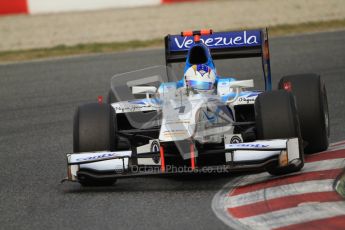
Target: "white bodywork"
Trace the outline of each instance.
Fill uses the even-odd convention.
[[[166,142],[171,142],[187,140],[196,141],[202,144],[211,143],[224,143],[225,164],[237,163],[255,161],[264,161],[276,156],[286,161],[279,161],[282,167],[298,159],[300,160],[299,143],[297,138],[270,140],[261,140],[243,143],[241,135],[233,133],[235,117],[234,106],[241,105],[254,104],[256,98],[260,92],[245,91],[245,88],[254,86],[252,80],[234,82],[232,79],[223,79],[218,82],[216,93],[212,94],[208,94],[196,93],[189,89],[184,87],[177,87],[177,83],[174,82],[162,83],[156,92],[156,87],[148,86],[132,86],[132,93],[137,94],[144,94],[147,98],[113,103],[112,106],[117,114],[134,112],[157,111],[162,112],[162,117],[160,125],[159,139],[155,140],[150,140],[148,144],[136,148],[136,157],[138,165],[161,165],[161,159],[144,157],[140,157],[141,154],[153,152],[159,152],[160,144]],[[108,171],[121,172],[130,171],[131,163],[132,151],[120,151],[116,152],[97,152],[68,154],[69,175],[68,180],[77,181],[77,173],[79,169],[89,169],[99,171]],[[234,136],[236,141],[232,142]]]
[[[283,139],[259,141],[233,144],[225,143],[225,151],[226,163],[239,163],[249,161],[258,161],[267,159],[271,157],[279,156],[286,153],[287,160],[287,164],[293,163],[296,159],[299,160],[299,145],[297,137],[290,139]],[[68,154],[67,156],[69,167],[68,179],[72,181],[77,181],[77,173],[79,169],[88,169],[100,171],[109,171],[113,170],[114,172],[121,173],[127,170],[130,170],[129,160],[132,155],[132,151],[120,151],[116,152],[94,152],[84,153]],[[160,161],[155,162],[151,159],[144,158],[140,158],[140,152],[137,153],[139,164],[152,165],[159,165]],[[147,152],[152,146],[152,140],[147,146],[137,148]]]
[[[216,94],[198,94],[184,87],[178,88],[175,82],[162,83],[157,92],[154,92],[155,87],[149,86],[132,86],[132,94],[146,94],[146,98],[130,101],[119,102],[111,104],[117,113],[143,112],[148,111],[162,111],[162,116],[161,127],[159,136],[159,140],[164,142],[185,140],[191,138],[201,143],[221,143],[225,134],[233,132],[234,115],[227,114],[224,108],[229,107],[233,112],[235,105],[246,104],[253,104],[258,94],[250,91],[243,91],[247,87],[253,87],[253,80],[235,81],[228,81],[224,79],[218,83]],[[152,99],[148,95],[156,95]],[[228,95],[227,100],[223,99]]]

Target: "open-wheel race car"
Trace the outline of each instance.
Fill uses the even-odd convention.
[[[111,81],[111,89],[106,103],[98,102],[82,105],[77,108],[74,119],[73,142],[73,153],[67,155],[68,173],[67,180],[79,182],[83,185],[111,185],[119,178],[186,173],[215,172],[228,172],[240,170],[266,170],[273,175],[287,174],[301,170],[304,164],[304,153],[314,153],[328,149],[329,125],[328,106],[325,86],[319,75],[313,74],[292,75],[281,78],[277,90],[272,90],[268,37],[267,29],[224,32],[215,33],[211,30],[188,31],[177,35],[166,35],[165,40],[166,65],[153,67],[114,76]],[[218,59],[247,58],[261,56],[262,62],[265,90],[251,90],[254,86],[253,80],[238,80],[233,77],[219,77],[213,60]],[[184,74],[179,78],[175,79],[171,64],[185,61]]]

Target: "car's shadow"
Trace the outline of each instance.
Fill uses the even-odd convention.
[[[230,181],[243,176],[251,174],[252,173],[241,173],[237,172],[235,173],[212,173],[198,174],[155,176],[136,178],[119,179],[113,186],[88,187],[84,187],[77,183],[65,183],[61,185],[63,192],[72,194],[79,193],[104,193],[117,192],[121,193],[124,192],[128,193],[129,192],[133,193],[138,192],[169,192],[173,191],[177,192],[190,191],[218,191],[222,186]]]

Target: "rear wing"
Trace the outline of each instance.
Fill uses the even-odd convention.
[[[265,86],[266,90],[271,90],[271,76],[269,52],[268,33],[267,29],[262,30],[248,30],[224,32],[215,32],[209,35],[202,35],[200,39],[210,50],[211,55],[214,60],[219,59],[249,58],[254,57],[262,57],[262,64],[265,81]],[[167,35],[165,38],[165,56],[167,65],[172,63],[185,62],[188,51],[193,43],[193,36],[184,37],[180,35]]]

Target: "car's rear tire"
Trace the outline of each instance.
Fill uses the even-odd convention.
[[[116,118],[113,108],[108,104],[90,103],[78,107],[75,113],[74,119],[73,134],[73,148],[75,153],[83,152],[104,151],[114,151],[116,148],[116,124],[114,121]],[[110,180],[98,181],[89,179],[85,179],[78,182],[84,186],[100,186],[115,184],[115,180]]]
[[[329,118],[327,95],[325,85],[320,76],[315,74],[305,74],[303,75],[298,75],[286,76],[281,79],[278,86],[279,89],[284,89],[290,91],[294,94],[298,110],[302,136],[303,140],[306,142],[305,153],[314,153],[326,150],[328,148],[329,142],[328,138],[330,133]]]
[[[277,91],[265,92],[258,96],[255,102],[255,113],[256,123],[257,139],[261,140],[299,137],[300,155],[300,163],[296,165],[291,164],[285,167],[281,167],[277,164],[270,165],[266,168],[269,173],[273,175],[281,175],[298,171],[303,167],[304,163],[303,148],[302,148],[300,127],[294,98],[292,94],[281,90]]]

